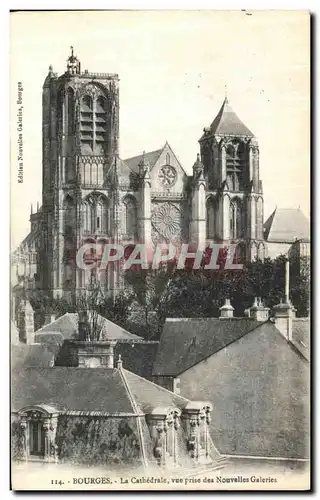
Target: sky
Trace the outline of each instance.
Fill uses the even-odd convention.
[[[42,86],[50,64],[59,75],[64,72],[72,44],[83,68],[93,72],[118,73],[120,78],[120,155],[122,159],[159,148],[168,141],[187,172],[191,172],[199,147],[198,141],[204,127],[210,125],[222,105],[226,87],[229,101],[239,117],[256,136],[260,147],[260,175],[263,181],[265,204],[265,219],[276,207],[299,207],[309,216],[310,153],[309,48],[309,13],[301,11],[252,11],[251,15],[241,11],[144,11],[54,12],[11,12],[10,59],[11,205],[11,244],[14,249],[29,232],[30,205],[41,201],[42,165]],[[17,103],[18,81],[23,85],[23,183],[18,183],[18,159]]]

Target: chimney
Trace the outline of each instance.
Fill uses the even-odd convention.
[[[117,342],[115,340],[93,341],[80,341],[70,341],[71,344],[77,348],[78,354],[78,366],[82,368],[114,368],[114,348]]]
[[[220,309],[220,319],[225,318],[233,318],[233,313],[234,309],[231,304],[230,301],[230,299],[225,299],[225,303]]]
[[[267,321],[269,318],[269,308],[264,307],[261,298],[259,298],[255,297],[253,306],[250,309],[249,317],[257,321]]]
[[[23,300],[20,305],[19,309],[18,320],[19,340],[24,343],[29,344],[34,344],[34,312],[32,306],[28,300]]]
[[[55,314],[51,313],[45,313],[44,320],[44,326],[47,325],[48,325],[54,322],[56,318]]]

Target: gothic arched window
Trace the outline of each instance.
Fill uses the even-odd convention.
[[[244,243],[242,242],[238,244],[237,249],[237,262],[240,263],[244,263],[246,256],[246,248]]]
[[[90,233],[92,229],[91,221],[92,221],[91,215],[93,208],[92,203],[88,200],[87,200],[83,203],[82,208],[83,206],[83,227],[85,232],[89,232]]]
[[[230,238],[233,239],[238,239],[242,237],[243,230],[242,223],[242,218],[241,201],[238,199],[234,199],[230,204],[229,212],[230,230]]]
[[[137,228],[137,204],[135,199],[131,196],[127,196],[123,201],[125,209],[124,224],[124,232],[128,237],[133,238],[136,236]]]
[[[260,196],[257,200],[256,205],[256,237],[259,239],[263,239],[263,200]]]
[[[245,153],[244,144],[240,141],[233,141],[232,144],[229,144],[226,149],[226,159],[227,181],[228,189],[235,192],[242,191],[244,187],[244,182],[243,184],[244,177],[245,157]]]
[[[103,154],[105,149],[106,138],[107,126],[107,116],[106,111],[107,107],[105,98],[103,96],[99,96],[96,101],[95,112],[95,154]]]
[[[168,152],[166,155],[166,164],[169,165],[170,165],[170,155]]]
[[[215,209],[214,202],[212,199],[208,199],[206,205],[206,217],[207,237],[209,239],[214,239],[216,230],[215,225]]]

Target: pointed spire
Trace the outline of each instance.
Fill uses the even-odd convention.
[[[203,164],[200,158],[200,154],[198,152],[197,154],[197,158],[192,168],[193,168],[193,173],[195,174],[203,171]]]
[[[71,54],[68,59],[67,62],[67,71],[68,73],[73,75],[76,74],[80,74],[80,62],[77,57],[77,56],[74,55],[74,47],[72,46],[70,48],[71,50]]]
[[[141,159],[139,163],[139,168],[140,174],[145,176],[145,177],[149,175],[150,165],[148,158],[145,151],[144,150]]]
[[[31,216],[33,213],[33,205],[31,202],[31,207],[30,212]]]
[[[234,111],[231,106],[228,100],[227,95],[225,95],[225,98],[219,112],[212,123],[210,127],[211,133],[221,135],[229,135],[245,137],[255,137],[252,133],[244,124],[239,118]]]

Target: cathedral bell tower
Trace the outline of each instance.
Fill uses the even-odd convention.
[[[205,207],[206,217],[206,242],[236,243],[238,247],[239,258],[252,260],[256,257],[263,259],[265,255],[265,248],[263,240],[263,192],[259,169],[259,148],[258,143],[252,132],[245,126],[235,113],[226,97],[217,116],[209,127],[205,128],[202,137],[199,139],[204,176],[207,182],[207,187]]]
[[[114,184],[114,171],[118,162],[119,122],[119,75],[107,73],[91,73],[86,70],[82,71],[80,62],[71,46],[71,54],[68,59],[65,73],[59,76],[50,67],[43,86],[43,201],[43,249],[41,257],[41,282],[45,293],[74,298],[76,293],[87,289],[95,271],[89,273],[78,267],[76,263],[77,250],[85,243],[94,243],[114,241],[117,229],[112,221],[117,200],[117,195]],[[114,287],[106,272],[97,274],[102,285],[108,290]],[[89,259],[97,258],[94,251]]]

